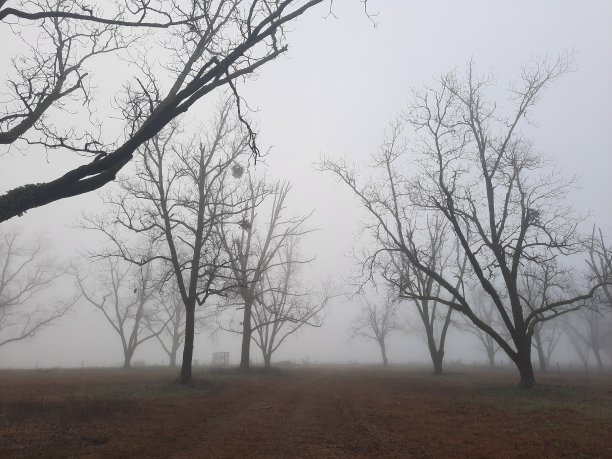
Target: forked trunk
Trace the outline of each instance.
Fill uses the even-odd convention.
[[[179,382],[182,384],[187,384],[191,382],[192,372],[192,364],[194,341],[195,317],[195,304],[186,306],[185,326],[185,335],[183,353],[183,358]]]
[[[438,351],[434,351],[431,356],[434,368],[434,374],[437,375],[442,375],[443,373],[443,361],[444,353],[443,349]]]
[[[128,369],[131,368],[131,360],[133,356],[133,350],[131,351],[127,349],[125,349],[124,352],[124,360],[123,367],[124,369]]]

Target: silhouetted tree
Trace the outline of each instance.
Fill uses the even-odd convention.
[[[390,251],[401,253],[417,269],[434,279],[448,296],[429,297],[458,311],[493,338],[516,365],[522,387],[531,387],[536,383],[531,360],[532,336],[535,324],[573,309],[576,303],[593,296],[601,282],[579,296],[564,296],[558,291],[554,299],[533,310],[527,307],[520,295],[520,279],[526,264],[558,259],[579,250],[577,227],[579,220],[562,202],[573,181],[560,180],[556,170],[548,170],[546,161],[532,149],[531,142],[520,134],[518,127],[534,105],[543,89],[566,72],[570,64],[566,56],[551,62],[541,60],[523,68],[521,82],[511,88],[515,109],[509,117],[503,116],[496,105],[487,99],[487,92],[493,81],[490,77],[479,77],[472,62],[463,78],[452,72],[441,78],[438,87],[417,92],[406,117],[408,123],[419,135],[417,143],[418,153],[411,161],[413,176],[401,168],[407,147],[400,142],[406,126],[402,120],[395,122],[373,166],[381,173],[364,184],[359,179],[357,172],[345,162],[324,160],[322,168],[331,172],[354,192],[371,217],[371,231],[383,235],[390,242],[373,254],[372,259]],[[504,328],[497,331],[477,316],[463,290],[457,288],[454,280],[429,268],[425,258],[411,250],[407,237],[415,206],[423,211],[442,214],[450,225],[468,262],[470,272],[495,305]]]
[[[612,321],[609,317],[609,310],[602,307],[601,300],[596,297],[591,299],[587,300],[587,307],[571,315],[565,323],[571,343],[585,366],[585,371],[588,371],[588,362],[589,354],[592,352],[596,362],[598,370],[604,372],[604,365],[602,357],[602,351],[612,335]]]
[[[38,332],[63,316],[74,303],[76,299],[68,303],[52,300],[49,290],[53,283],[63,274],[63,270],[52,259],[44,239],[25,240],[20,229],[11,229],[4,227],[0,232],[0,346],[32,337]]]
[[[372,303],[365,297],[365,304],[362,308],[360,314],[349,330],[351,338],[362,337],[376,341],[380,348],[383,363],[384,367],[388,365],[387,350],[387,346],[386,341],[391,332],[400,328],[397,315],[400,302],[393,298],[386,298],[384,303]]]
[[[184,139],[176,123],[142,146],[133,176],[120,181],[122,192],[117,196],[110,195],[108,203],[114,211],[100,218],[89,218],[89,226],[105,233],[114,243],[114,254],[139,265],[161,259],[168,268],[168,276],[173,276],[185,310],[185,332],[180,382],[190,382],[197,307],[205,305],[211,296],[222,294],[228,287],[224,270],[229,263],[223,249],[219,227],[222,221],[235,218],[244,207],[244,202],[237,191],[241,187],[242,165],[248,158],[248,135],[243,132],[232,103],[228,101],[220,106],[215,118],[208,129],[203,129],[191,140]],[[135,235],[140,235],[154,242],[158,249],[146,257],[132,252],[126,242]]]
[[[242,326],[241,369],[248,370],[250,366],[250,348],[253,330],[253,311],[261,283],[265,275],[271,268],[288,263],[288,260],[279,259],[278,255],[292,238],[308,233],[305,224],[309,216],[290,217],[286,215],[286,198],[291,188],[289,183],[277,183],[269,187],[262,181],[255,181],[249,174],[247,188],[245,192],[247,203],[235,228],[229,228],[227,222],[220,222],[221,243],[228,257],[235,296],[239,298],[243,309]],[[266,210],[270,213],[266,218],[262,215]]]
[[[119,337],[121,341],[124,358],[123,368],[130,368],[132,358],[136,349],[143,343],[159,335],[164,327],[162,323],[157,330],[149,330],[146,324],[156,312],[153,296],[158,286],[154,280],[152,263],[139,267],[116,258],[107,258],[93,263],[97,273],[92,276],[82,276],[79,269],[75,269],[75,275],[79,287],[85,299],[102,313]]]
[[[442,288],[434,279],[412,265],[409,259],[400,253],[389,252],[390,263],[382,266],[381,275],[400,297],[409,300],[416,308],[422,324],[425,339],[434,368],[434,374],[442,374],[445,344],[453,310],[435,299],[440,296]],[[459,259],[459,254],[447,240],[452,234],[449,227],[440,215],[427,216],[422,228],[415,222],[406,233],[406,240],[411,251],[416,255],[420,257],[430,270],[443,274],[453,270],[456,277],[456,289],[462,285],[467,262],[467,258]],[[387,246],[386,240],[380,240],[381,246]],[[392,244],[387,245],[392,248]]]
[[[562,331],[557,320],[552,320],[536,324],[533,335],[533,345],[537,352],[540,371],[548,371],[552,355],[562,335]]]
[[[612,309],[612,249],[607,244],[600,228],[597,232],[594,225],[591,237],[587,241],[587,247],[588,257],[587,262],[590,269],[589,276],[594,278],[595,281],[603,284],[602,289],[605,296],[605,300],[607,307]]]
[[[543,260],[537,263],[525,263],[521,276],[519,290],[521,299],[526,308],[532,312],[540,310],[560,296],[570,296],[573,281],[569,273],[560,267],[554,258],[553,260]],[[561,336],[561,329],[555,315],[551,313],[540,321],[533,324],[533,345],[537,352],[540,371],[547,371],[552,353],[556,347]],[[572,309],[577,309],[584,306],[584,302],[576,302],[574,307],[569,307],[561,312],[565,313]]]
[[[287,337],[291,336],[304,326],[319,327],[323,324],[323,313],[329,302],[335,295],[333,286],[329,283],[324,284],[319,292],[301,289],[298,277],[300,273],[300,265],[308,261],[299,258],[295,236],[287,240],[286,244],[277,254],[274,268],[266,270],[256,290],[254,306],[252,312],[252,338],[262,352],[265,367],[270,368],[273,353],[277,350]]]
[[[485,350],[490,368],[495,368],[495,357],[500,348],[492,336],[473,324],[471,321],[463,320],[459,326],[477,337]],[[494,328],[498,322],[497,311],[493,303],[489,300],[487,295],[482,292],[477,292],[472,295],[471,303],[476,315],[481,318],[485,323],[489,324]]]

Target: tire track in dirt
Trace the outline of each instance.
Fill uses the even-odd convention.
[[[232,407],[206,428],[206,436],[193,444],[189,449],[176,454],[175,458],[201,457],[208,451],[214,451],[217,457],[234,457],[249,450],[249,457],[308,457],[369,456],[384,451],[384,447],[355,405],[353,383],[334,369],[304,373],[300,372],[267,380],[263,387],[244,395],[245,399],[243,405]]]

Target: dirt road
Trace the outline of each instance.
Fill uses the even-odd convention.
[[[515,388],[513,374],[505,372],[467,372],[434,377],[423,371],[325,368],[300,370],[284,370],[274,374],[243,375],[236,372],[207,373],[199,377],[193,387],[185,388],[173,384],[167,372],[146,371],[80,370],[44,374],[23,372],[0,374],[0,457],[7,457],[342,457],[612,457],[612,377],[547,376],[539,389],[524,391]]]

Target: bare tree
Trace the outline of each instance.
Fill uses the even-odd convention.
[[[165,319],[167,316],[167,323],[158,336],[157,334],[157,339],[170,360],[169,364],[172,368],[176,367],[176,357],[180,348],[185,341],[185,309],[180,294],[177,290],[166,296],[166,300],[161,303],[163,316]],[[148,325],[149,329],[153,329],[155,325]],[[196,325],[200,322],[196,318]],[[197,325],[194,332],[197,333]]]
[[[173,368],[177,366],[177,356],[181,346],[183,345],[185,337],[185,309],[178,289],[167,292],[161,292],[159,313],[159,317],[147,321],[146,324],[149,330],[153,331],[159,327],[159,321],[164,322],[161,333],[157,334],[157,339],[162,348],[169,358],[169,366]],[[196,318],[196,326],[198,321]],[[197,325],[195,331],[197,332]]]
[[[577,303],[592,296],[601,283],[580,295],[556,297],[535,310],[528,309],[520,295],[520,278],[526,264],[560,259],[579,250],[577,227],[580,220],[562,203],[573,182],[560,180],[556,170],[547,170],[547,161],[533,151],[530,141],[520,134],[518,126],[528,114],[544,88],[567,71],[570,64],[565,56],[553,62],[539,61],[523,69],[521,83],[513,86],[512,97],[516,105],[510,117],[503,116],[495,104],[487,100],[487,91],[493,82],[491,78],[480,77],[471,63],[464,79],[453,72],[441,78],[438,88],[415,93],[415,101],[405,118],[418,135],[415,177],[401,170],[401,159],[407,149],[400,143],[405,125],[401,119],[395,123],[374,164],[383,177],[363,185],[356,172],[347,163],[328,160],[323,162],[322,168],[331,171],[352,190],[372,217],[371,230],[383,234],[390,243],[371,257],[391,251],[401,252],[417,269],[434,279],[448,296],[426,297],[446,305],[463,314],[473,323],[491,336],[511,359],[519,370],[521,387],[533,387],[535,380],[531,360],[531,338],[536,324],[573,309]],[[470,271],[494,304],[501,318],[504,330],[495,330],[475,313],[464,293],[452,279],[429,268],[425,260],[412,250],[407,238],[414,206],[426,212],[441,213],[451,226],[467,259]]]
[[[297,243],[295,237],[290,237],[286,244],[278,253],[275,269],[269,269],[265,271],[256,291],[252,317],[252,337],[254,341],[261,350],[266,368],[270,368],[272,355],[288,337],[292,335],[306,325],[313,327],[320,327],[323,322],[323,313],[329,302],[335,296],[333,286],[327,282],[322,288],[320,292],[316,293],[312,290],[301,290],[298,278],[300,271],[300,265],[305,262],[299,258],[297,251]]]
[[[249,176],[246,193],[248,202],[242,214],[242,218],[237,224],[237,229],[231,230],[225,222],[220,223],[221,242],[228,257],[232,279],[235,286],[234,292],[240,301],[240,306],[243,310],[242,326],[241,369],[248,370],[250,366],[250,345],[252,340],[253,324],[253,312],[259,288],[266,272],[272,268],[287,263],[287,260],[278,260],[278,255],[292,237],[298,237],[310,231],[304,228],[309,216],[290,217],[286,215],[286,198],[291,188],[289,183],[277,183],[269,188],[264,181],[256,181]],[[269,210],[269,217],[260,220],[257,213],[263,209]],[[269,209],[264,208],[269,204]]]
[[[587,263],[590,269],[590,275],[596,281],[603,284],[602,287],[608,307],[612,308],[612,275],[612,250],[607,244],[600,228],[597,232],[594,225],[591,237],[587,242],[587,248],[588,256]]]
[[[184,344],[186,327],[186,312],[175,277],[171,275],[169,279],[162,285],[157,294],[155,300],[158,305],[157,310],[157,314],[149,318],[146,323],[147,328],[153,332],[161,328],[162,331],[156,337],[162,348],[169,358],[169,366],[173,368],[177,366],[177,358],[180,348]],[[215,312],[210,312],[204,308],[200,308],[196,307],[194,333],[197,334],[202,332],[206,327],[206,321],[214,316]]]
[[[557,319],[536,324],[533,335],[533,344],[537,352],[540,371],[549,371],[552,354],[557,346],[562,335],[562,330]]]
[[[526,308],[532,312],[540,310],[559,296],[569,296],[573,281],[569,273],[558,265],[555,259],[550,260],[543,260],[537,263],[526,263],[522,272],[519,286],[521,299]],[[556,347],[562,334],[558,321],[551,314],[550,319],[533,324],[533,345],[537,352],[540,371],[547,371],[552,353]],[[575,302],[575,308],[583,307],[584,302]],[[569,311],[565,308],[563,312]]]
[[[8,83],[13,93],[7,95],[10,101],[0,112],[0,143],[38,143],[49,149],[62,149],[90,156],[83,164],[46,183],[28,183],[8,191],[0,197],[0,222],[17,216],[28,210],[65,198],[96,190],[115,179],[118,172],[131,160],[138,149],[157,135],[176,117],[186,112],[199,100],[221,87],[229,88],[240,105],[236,82],[287,51],[286,26],[324,0],[214,0],[205,2],[193,0],[151,1],[131,0],[92,7],[88,2],[61,0],[38,0],[17,2],[14,8],[2,0],[0,4],[0,21],[12,24],[12,30],[19,35],[30,24],[38,26],[39,36],[25,37],[26,43],[33,43],[27,56],[16,55],[14,73]],[[77,130],[89,117],[78,116],[67,130],[58,128],[59,119],[50,108],[60,108],[70,99],[94,110],[95,101],[89,87],[86,65],[94,56],[111,52],[133,64],[130,68],[134,73],[125,84],[123,94],[115,99],[119,113],[114,117],[125,121],[124,135],[117,140],[105,141],[103,133],[103,121],[95,121],[91,129]],[[244,117],[239,115],[249,132],[249,143],[254,155],[258,154],[255,134]]]
[[[199,137],[184,142],[177,124],[171,124],[168,130],[145,143],[139,153],[134,176],[120,181],[122,192],[120,196],[110,197],[108,202],[117,211],[101,219],[89,218],[90,226],[104,232],[114,243],[116,255],[139,265],[161,259],[169,268],[169,276],[174,276],[185,310],[185,333],[180,381],[186,383],[190,382],[197,307],[203,307],[211,296],[222,294],[228,286],[224,269],[227,263],[218,229],[222,221],[233,218],[243,209],[243,202],[237,192],[244,167],[241,163],[248,155],[248,134],[243,134],[231,101],[220,106],[213,124],[200,132]],[[158,250],[145,257],[131,252],[125,241],[129,240],[117,227],[134,235],[143,235],[158,245]]]
[[[351,338],[361,337],[373,340],[379,345],[384,366],[388,365],[386,341],[391,332],[400,328],[397,315],[400,302],[393,298],[386,298],[383,304],[375,303],[371,303],[365,296],[365,304],[362,308],[359,316],[349,330]]]
[[[444,353],[446,338],[451,321],[453,309],[448,307],[434,299],[441,295],[442,287],[429,276],[411,264],[410,260],[401,254],[390,253],[391,262],[382,268],[382,276],[393,289],[398,292],[400,298],[409,299],[415,306],[422,323],[425,341],[427,345],[434,368],[434,374],[442,374]],[[414,223],[407,232],[406,237],[410,250],[426,264],[430,270],[438,272],[442,275],[452,269],[456,271],[456,289],[462,285],[467,261],[465,257],[459,260],[459,252],[453,249],[452,245],[448,244],[449,227],[440,215],[427,217],[423,228],[419,228]],[[454,254],[456,264],[451,266]],[[387,241],[381,241],[383,246],[387,245]]]
[[[75,269],[75,276],[79,287],[85,299],[102,313],[119,337],[121,341],[124,358],[123,368],[130,368],[133,355],[137,348],[143,343],[157,336],[163,329],[163,324],[156,330],[152,331],[146,326],[147,322],[151,322],[151,316],[157,313],[152,296],[158,287],[154,281],[152,263],[140,267],[124,262],[117,258],[107,258],[96,263],[100,264],[105,263],[105,268],[96,267],[97,274],[93,276],[81,276],[79,269]]]
[[[585,366],[585,371],[588,371],[588,356],[592,352],[596,362],[598,370],[604,372],[604,365],[601,353],[612,334],[611,319],[605,320],[609,315],[609,311],[602,307],[601,300],[596,297],[587,301],[587,307],[573,314],[565,323],[568,334],[574,348]]]
[[[64,271],[51,260],[45,241],[41,238],[30,241],[24,241],[19,229],[0,231],[0,346],[32,337],[37,333],[63,316],[76,300],[69,303],[50,300],[49,289]]]
[[[495,368],[495,357],[500,348],[492,336],[473,324],[471,321],[463,321],[459,326],[477,337],[485,350],[490,368]],[[486,323],[494,327],[498,324],[498,319],[495,306],[488,298],[484,292],[480,292],[473,295],[472,303],[476,315],[481,318]]]

